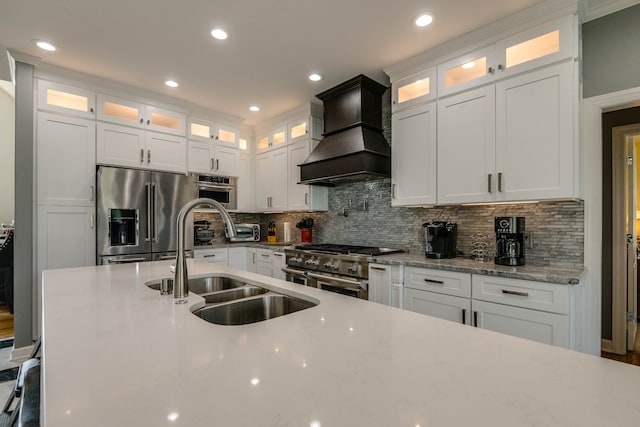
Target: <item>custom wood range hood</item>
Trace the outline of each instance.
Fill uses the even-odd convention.
[[[382,132],[382,112],[381,99],[386,87],[363,75],[359,75],[333,88],[316,95],[324,104],[324,137],[301,166],[301,184],[333,186],[338,182],[390,177],[390,147]]]

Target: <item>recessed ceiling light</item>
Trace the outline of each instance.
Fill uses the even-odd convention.
[[[217,28],[211,31],[211,35],[215,38],[219,40],[223,40],[227,39],[228,35],[224,30]]]
[[[261,109],[257,106],[254,105],[249,107],[250,111],[255,112],[261,111],[259,110]]]
[[[320,74],[314,73],[312,74],[310,74],[308,78],[312,81],[318,81],[322,79],[322,76]]]
[[[167,80],[166,82],[165,80],[165,85],[169,87],[174,88],[178,87],[179,85],[178,83],[172,80]]]
[[[461,65],[461,68],[467,70],[473,68],[475,66],[475,62],[474,61],[470,61],[470,62],[465,63]]]
[[[423,14],[416,18],[415,23],[416,26],[420,27],[424,27],[429,25],[433,20],[432,16],[425,14]]]
[[[49,43],[44,41],[36,40],[35,42],[38,47],[44,50],[51,51],[56,51],[56,47]]]

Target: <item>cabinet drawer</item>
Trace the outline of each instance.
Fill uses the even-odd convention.
[[[532,281],[477,275],[472,275],[472,294],[474,300],[480,300],[513,306],[562,314],[568,314],[569,300],[569,291],[567,285],[552,284]]]
[[[469,298],[471,295],[471,275],[466,273],[461,273],[437,270],[409,267],[405,268],[405,287],[410,288],[435,292],[449,295]]]
[[[471,325],[471,301],[466,298],[457,297],[413,289],[404,289],[404,309],[415,312],[463,324]]]
[[[267,249],[257,249],[256,254],[257,263],[258,262],[267,263],[272,264],[274,260],[273,257],[273,253],[271,250]]]
[[[194,250],[194,257],[196,260],[200,260],[213,263],[227,263],[228,257],[228,248],[217,248],[215,249],[198,249]]]

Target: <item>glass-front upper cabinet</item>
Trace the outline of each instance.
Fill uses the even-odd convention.
[[[574,30],[577,26],[576,17],[572,15],[568,15],[502,40],[496,44],[496,52],[498,56],[498,63],[497,68],[500,73],[496,77],[507,76],[519,72],[557,62],[577,55],[577,38]]]
[[[263,136],[258,136],[256,142],[256,151],[258,152],[262,152],[268,150],[271,146],[269,136]]]
[[[98,94],[97,116],[98,120],[130,126],[145,128],[150,130],[182,136],[186,134],[186,117],[184,114],[154,106],[147,105],[134,101],[102,94]]]
[[[96,96],[95,92],[75,87],[44,80],[38,80],[38,109],[63,113],[73,115],[80,117],[91,118],[95,118]]]
[[[238,148],[239,140],[239,130],[235,128],[229,126],[223,125],[218,125],[216,128],[215,138],[217,143],[223,145],[234,148]]]
[[[196,119],[190,119],[188,126],[188,136],[190,140],[196,140],[212,142],[214,141],[219,144],[235,148],[238,148],[238,142],[239,130],[225,125],[218,125],[212,122]]]
[[[400,79],[392,84],[392,112],[400,111],[405,108],[435,99],[437,94],[436,87],[436,68],[434,67],[413,75]]]
[[[271,147],[276,148],[287,144],[287,130],[285,126],[275,129],[271,134]]]
[[[294,143],[306,139],[309,135],[309,121],[308,117],[306,118],[291,122],[287,126],[287,128],[289,143]]]
[[[495,48],[493,45],[475,51],[438,65],[438,95],[441,96],[472,88],[486,83],[492,81],[495,69],[491,64],[495,64]]]

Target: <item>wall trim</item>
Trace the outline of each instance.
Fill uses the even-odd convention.
[[[33,350],[33,345],[29,345],[31,346],[27,346],[16,348],[14,347],[11,353],[10,361],[16,363],[21,363],[27,360],[30,356]]]
[[[596,355],[600,355],[601,349],[608,348],[610,341],[601,339],[602,283],[601,277],[602,271],[602,116],[603,110],[620,109],[626,108],[629,104],[640,101],[640,87],[625,90],[583,99],[581,103],[582,109],[581,129],[583,138],[582,167],[584,181],[583,186],[583,191],[585,206],[585,231],[584,244],[585,270],[584,283],[585,287],[584,302],[584,343],[583,348],[585,352]]]

